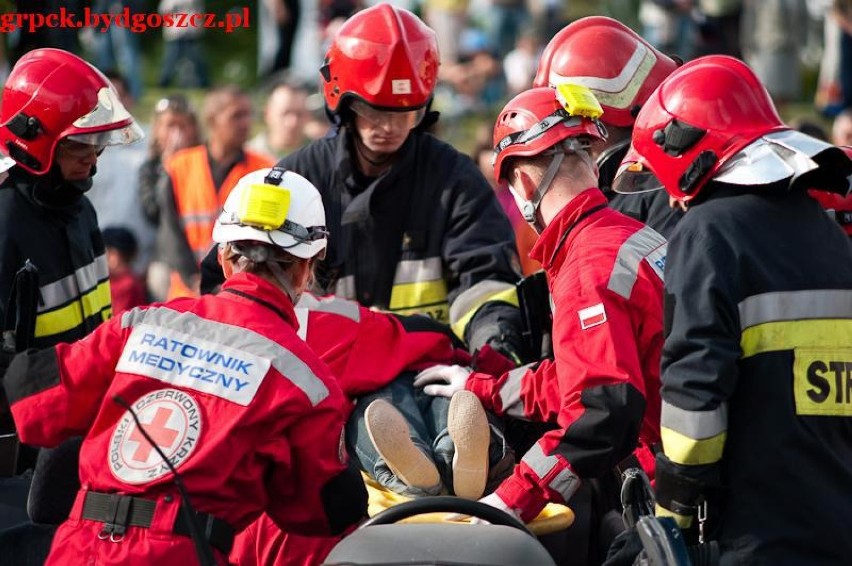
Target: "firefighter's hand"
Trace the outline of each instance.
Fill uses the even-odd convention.
[[[492,493],[480,499],[479,502],[496,508],[506,513],[519,520],[521,520],[521,516],[519,511],[506,504],[496,493]],[[447,514],[444,519],[451,521],[461,521],[469,517],[467,515],[459,514]],[[489,524],[488,521],[475,517],[470,517],[470,522],[473,524]]]
[[[0,348],[0,387],[2,387],[2,380],[8,368],[15,356],[15,353],[6,351],[4,348]]]
[[[643,551],[643,545],[637,530],[634,526],[618,534],[613,541],[609,549],[605,560],[602,566],[632,566],[638,557]]]
[[[16,431],[3,383],[3,378],[16,353],[7,351],[5,348],[0,348],[0,434],[5,435]]]
[[[514,339],[513,335],[504,334],[503,336],[489,339],[486,344],[497,352],[513,362],[516,367],[522,365],[524,360],[523,347],[521,341]]]
[[[471,369],[456,365],[451,366],[445,365],[437,365],[422,371],[416,375],[413,383],[415,387],[423,387],[424,392],[429,395],[435,396],[452,397],[454,393],[464,390],[467,381],[471,373]]]

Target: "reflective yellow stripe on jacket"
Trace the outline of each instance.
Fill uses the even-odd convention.
[[[435,257],[419,260],[405,260],[398,262],[390,298],[389,310],[399,314],[425,314],[437,320],[445,323],[449,322],[449,311],[447,299],[447,286],[444,276],[441,258]]]
[[[99,315],[106,321],[111,315],[111,300],[106,257],[102,254],[91,263],[78,269],[74,273],[54,282],[39,287],[42,303],[38,309],[35,328],[35,337],[41,338],[65,332],[83,324],[84,320],[93,316]]]
[[[455,300],[450,310],[450,324],[455,334],[463,339],[468,325],[478,310],[487,303],[497,301],[519,306],[519,302],[515,285],[498,281],[485,280],[474,285],[459,295]]]
[[[683,465],[699,465],[716,463],[721,459],[727,432],[727,404],[722,404],[714,410],[706,411],[688,411],[663,401],[661,416],[661,437],[665,454],[672,462]]]
[[[852,362],[852,290],[803,290],[766,293],[749,297],[738,305],[741,330],[741,358],[747,358],[767,352],[793,351],[792,383],[797,415],[852,416],[843,388],[845,384],[835,383],[833,365]],[[727,432],[727,406],[723,404],[711,411],[687,411],[663,401],[661,420],[661,434],[665,453],[673,462],[683,465],[713,464],[721,459]]]

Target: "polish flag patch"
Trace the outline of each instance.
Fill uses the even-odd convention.
[[[598,303],[598,304],[579,310],[578,313],[582,329],[586,329],[605,323],[607,319],[605,309],[603,303]]]

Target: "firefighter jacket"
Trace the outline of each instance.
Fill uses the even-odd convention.
[[[165,165],[174,202],[174,210],[181,232],[172,235],[182,244],[181,249],[187,246],[191,253],[184,253],[184,261],[173,267],[169,298],[192,295],[186,284],[191,274],[197,273],[198,265],[212,245],[212,232],[215,221],[227,197],[240,178],[252,171],[272,166],[272,158],[246,150],[218,186],[211,171],[211,159],[205,144],[178,151]],[[181,268],[182,263],[188,264]]]
[[[659,514],[672,515],[685,527],[702,499],[708,502],[706,532],[721,542],[724,564],[846,564],[852,554],[848,526],[852,521],[852,348],[852,244],[829,216],[803,191],[790,191],[781,183],[761,190],[712,184],[704,189],[708,200],[691,206],[672,238],[666,269],[666,339],[662,359],[662,403],[661,430],[664,453],[658,456],[656,487]]]
[[[0,186],[0,323],[4,320],[16,274],[29,259],[38,271],[37,280],[30,283],[37,285],[37,305],[17,304],[20,316],[35,318],[34,337],[18,337],[19,342],[38,348],[43,348],[80,339],[93,330],[111,315],[110,291],[104,246],[93,207],[77,187],[64,185],[53,171],[43,176],[34,176],[16,167],[10,171],[10,175]],[[15,313],[10,313],[14,323]]]
[[[171,534],[169,528],[180,506],[171,472],[137,428],[130,410],[116,401],[122,399],[131,406],[149,434],[177,469],[196,510],[214,515],[238,532],[265,511],[283,529],[310,536],[340,533],[366,515],[366,493],[360,475],[348,466],[342,435],[346,401],[324,363],[295,335],[296,317],[288,297],[276,287],[252,274],[236,274],[226,282],[220,295],[180,299],[147,308],[136,308],[103,325],[83,341],[18,355],[8,370],[5,386],[22,441],[49,447],[72,435],[86,434],[80,457],[81,490],[68,521],[57,531],[50,564],[89,563],[181,563],[177,559],[194,555],[191,539]],[[150,529],[129,526],[121,543],[104,544],[97,536],[104,524],[81,518],[81,510],[89,492],[129,494],[158,502]]]
[[[349,134],[344,127],[336,137],[320,140],[284,158],[279,164],[308,178],[322,194],[330,237],[327,258],[318,268],[317,279],[322,291],[355,300],[361,304],[401,314],[423,313],[450,325],[459,337],[466,341],[472,351],[492,339],[509,343],[507,351],[521,352],[521,321],[515,286],[520,277],[514,233],[490,186],[469,158],[425,132],[413,131],[399,151],[391,170],[376,179],[365,179],[355,168]]]
[[[659,362],[663,339],[662,276],[666,252],[666,240],[650,228],[608,208],[603,194],[596,188],[582,192],[559,212],[541,234],[531,254],[546,269],[554,307],[553,337],[554,359],[512,370],[498,378],[473,372],[466,387],[478,395],[486,408],[511,417],[559,425],[536,442],[496,492],[508,505],[521,511],[523,520],[532,520],[548,501],[568,502],[583,478],[596,478],[611,470],[634,451],[639,441],[648,448],[659,442]]]
[[[611,190],[612,183],[623,158],[626,154],[629,147],[629,138],[610,147],[598,157],[600,187],[608,199],[610,208],[646,224],[663,236],[668,238],[683,215],[683,211],[679,208],[670,207],[668,193],[660,186],[659,190],[641,193],[625,194],[617,193]]]

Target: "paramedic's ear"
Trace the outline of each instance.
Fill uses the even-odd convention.
[[[233,274],[233,265],[231,261],[225,258],[226,248],[227,244],[220,244],[217,248],[217,258],[222,269],[225,279],[230,278]]]

